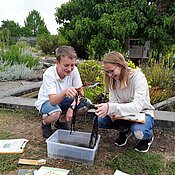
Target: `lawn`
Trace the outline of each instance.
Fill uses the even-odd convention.
[[[65,160],[53,159],[49,159],[47,156],[47,146],[45,141],[42,137],[40,125],[41,125],[40,117],[36,111],[13,110],[0,108],[0,139],[15,138],[25,138],[29,140],[26,146],[24,153],[20,154],[0,154],[0,173],[7,175],[13,175],[17,174],[17,169],[38,169],[40,166],[18,165],[19,158],[34,159],[46,159],[47,161],[46,166],[49,166],[62,168],[69,169],[71,175],[112,175],[116,169],[127,173],[131,175],[175,175],[175,131],[165,131],[160,128],[154,128],[154,135],[155,139],[148,153],[139,153],[133,150],[133,147],[136,141],[134,137],[130,138],[127,145],[121,148],[114,145],[114,141],[117,136],[117,131],[111,130],[99,130],[99,133],[101,136],[99,147],[93,166],[89,166],[78,163]],[[92,126],[92,121],[90,117],[78,116],[76,124],[76,130],[81,131],[91,132]]]

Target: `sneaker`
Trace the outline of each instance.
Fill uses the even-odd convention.
[[[153,137],[150,139],[142,140],[138,140],[138,141],[135,147],[134,146],[134,150],[138,151],[139,152],[148,152],[149,149],[154,139]]]
[[[66,122],[61,122],[58,120],[57,120],[54,125],[57,129],[69,130],[69,128]]]
[[[41,126],[43,133],[43,137],[47,139],[48,138],[53,134],[53,130],[51,128],[51,124],[46,125],[42,123],[42,126]]]
[[[123,146],[127,144],[127,142],[128,138],[132,136],[132,134],[130,130],[129,131],[121,132],[120,131],[119,136],[115,141],[115,145],[119,146]]]

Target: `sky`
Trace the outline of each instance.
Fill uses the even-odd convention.
[[[2,25],[1,21],[6,20],[12,20],[20,25],[21,27],[24,26],[24,21],[31,11],[34,10],[38,11],[40,13],[41,19],[44,19],[45,25],[46,23],[48,29],[51,34],[57,34],[57,28],[59,28],[59,26],[56,22],[54,14],[56,12],[55,8],[57,7],[61,7],[62,4],[67,2],[70,0],[0,0],[0,26]]]

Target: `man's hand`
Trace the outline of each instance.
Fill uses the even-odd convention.
[[[68,88],[64,89],[64,92],[67,97],[72,98],[76,96],[77,94],[78,96],[78,93],[74,87],[70,87],[72,88]]]
[[[84,97],[84,92],[82,87],[78,88],[76,88],[76,92],[77,91],[79,96],[82,97]]]

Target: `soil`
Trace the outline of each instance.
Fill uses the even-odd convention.
[[[47,145],[45,141],[42,136],[41,125],[41,121],[40,117],[36,111],[30,112],[20,118],[18,116],[18,112],[12,112],[7,118],[0,114],[0,130],[4,130],[9,132],[12,134],[11,138],[25,138],[29,140],[26,147],[25,151],[20,158],[35,159],[46,159],[47,161],[46,166],[58,167],[72,170],[78,174],[86,175],[91,174],[107,175],[111,175],[115,172],[111,168],[104,165],[105,161],[115,157],[119,153],[123,153],[128,149],[132,149],[136,142],[136,140],[133,136],[128,140],[128,144],[123,147],[119,147],[115,146],[114,142],[117,136],[118,132],[114,130],[109,130],[99,129],[99,133],[101,136],[98,152],[95,158],[94,165],[90,167],[82,165],[78,163],[57,159],[58,160],[52,159],[47,158]],[[175,161],[175,131],[162,130],[161,128],[154,128],[154,141],[150,148],[149,152],[154,153],[158,153],[162,154],[164,158],[164,162],[166,163],[173,160]],[[76,130],[83,132],[91,132],[92,128],[92,117],[84,116],[78,116],[76,123]],[[0,82],[0,88],[1,92],[8,88],[15,88],[30,82],[24,81],[10,81],[8,82]],[[7,175],[15,175],[17,169],[30,169],[30,166],[20,165],[13,171],[5,173]],[[35,166],[31,168],[36,168]]]
[[[25,138],[29,140],[29,141],[24,152],[20,158],[29,159],[46,159],[47,161],[46,166],[58,167],[62,168],[69,169],[76,172],[76,167],[80,172],[76,174],[88,175],[89,174],[106,175],[111,175],[115,172],[109,167],[103,166],[103,162],[110,159],[115,157],[118,153],[123,153],[128,149],[132,149],[136,141],[136,140],[133,136],[128,140],[128,144],[123,147],[118,147],[114,145],[114,141],[117,136],[118,132],[113,130],[108,130],[100,129],[99,133],[101,136],[98,153],[96,154],[94,165],[90,167],[84,166],[79,163],[72,162],[64,160],[57,159],[57,160],[48,158],[47,155],[46,143],[42,136],[41,125],[41,121],[39,115],[35,112],[33,113],[29,112],[26,116],[22,116],[19,121],[18,112],[11,112],[8,117],[0,116],[0,126],[1,130],[5,130],[11,133],[13,138]],[[159,153],[163,155],[165,163],[170,161],[175,160],[175,132],[162,130],[161,128],[154,128],[154,141],[150,148],[149,152],[154,153]],[[92,128],[92,122],[91,117],[85,116],[78,116],[76,123],[76,130],[83,132],[91,132]],[[15,171],[4,173],[7,175],[15,175],[17,169],[30,169],[32,166],[23,165],[19,165]],[[14,117],[18,118],[14,121]],[[27,116],[30,114],[32,116]]]

